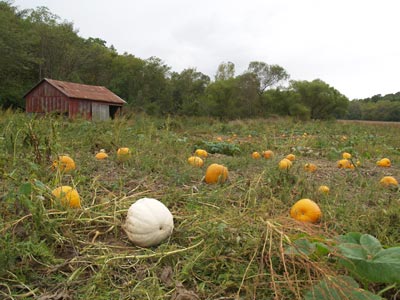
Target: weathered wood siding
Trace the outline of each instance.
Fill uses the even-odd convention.
[[[95,102],[92,102],[92,120],[108,120],[110,117],[110,109],[108,104],[104,104]]]
[[[36,89],[32,90],[26,97],[26,111],[29,113],[46,113],[51,112],[64,113],[68,112],[69,104],[69,99],[63,94],[47,82],[43,82],[43,84],[39,85]]]
[[[75,118],[79,117],[80,118],[84,118],[90,120],[91,118],[91,101],[87,100],[75,99],[71,99],[69,103],[69,117],[71,118]]]

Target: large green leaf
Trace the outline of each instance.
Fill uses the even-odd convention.
[[[204,141],[199,143],[194,146],[194,150],[197,149],[203,149],[212,154],[217,153],[232,156],[239,154],[241,150],[237,144],[230,143],[224,142],[214,142]]]
[[[295,255],[300,255],[302,254],[311,257],[311,256],[315,257],[319,257],[328,255],[330,252],[329,246],[321,242],[311,242],[307,239],[305,238],[301,238],[299,239],[294,241],[292,245],[286,248],[284,253],[286,254]]]
[[[315,244],[307,240],[309,239],[302,238],[295,241],[294,241],[293,245],[290,246],[286,248],[284,253],[286,254],[295,255],[299,255],[303,254],[307,256],[311,255],[316,249],[316,248]]]
[[[366,234],[365,234],[360,237],[360,243],[363,248],[368,252],[368,255],[375,255],[382,250],[382,247],[380,242],[374,237],[370,235]]]
[[[341,241],[346,241],[346,242],[339,244],[338,247],[344,257],[339,262],[351,272],[359,278],[364,281],[387,283],[400,283],[400,247],[394,247],[386,249],[383,249],[379,241],[371,235],[366,234],[357,236],[351,233],[349,236],[342,236]]]
[[[328,277],[321,281],[316,285],[311,288],[305,295],[304,299],[307,300],[382,300],[382,298],[368,291],[364,290],[360,288],[355,280],[350,277],[346,276],[339,276],[335,277]]]
[[[338,238],[339,242],[346,243],[359,243],[360,239],[362,235],[361,233],[357,232],[350,232],[346,234],[338,236]]]

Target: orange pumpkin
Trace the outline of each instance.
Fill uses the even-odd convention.
[[[96,159],[99,160],[103,160],[107,158],[108,158],[108,156],[104,149],[101,149],[100,152],[98,152],[95,156]]]
[[[392,186],[396,187],[398,186],[398,182],[394,177],[390,176],[386,176],[384,177],[380,180],[380,184],[385,187],[389,187]]]
[[[215,164],[212,164],[207,168],[205,177],[205,181],[207,184],[224,183],[228,177],[228,169],[224,166],[219,164],[213,163]]]
[[[61,171],[62,171],[68,172],[74,170],[76,167],[74,160],[71,157],[64,155],[58,157],[58,160],[54,161],[52,165],[52,168],[53,170],[58,169]]]
[[[377,162],[377,165],[380,167],[391,167],[391,161],[387,158],[383,158]]]
[[[292,206],[292,207],[290,211],[290,216],[296,220],[304,222],[317,223],[321,218],[322,213],[318,205],[313,201],[309,199],[302,199],[298,201]]]
[[[287,159],[291,161],[294,161],[296,157],[295,156],[294,154],[289,154],[286,156],[286,160]]]
[[[256,152],[253,152],[251,156],[252,156],[253,159],[257,159],[261,158],[261,156],[259,152],[255,151]]]
[[[322,185],[318,188],[318,192],[322,194],[329,194],[330,190],[328,186],[324,185]]]
[[[131,150],[127,147],[121,147],[123,148],[119,148],[117,152],[117,160],[121,162],[128,161],[131,156]]]
[[[317,166],[315,164],[311,163],[307,163],[304,165],[304,169],[305,171],[313,173],[317,171]]]
[[[349,153],[347,152],[343,152],[345,153],[342,153],[342,158],[345,159],[349,159],[353,156]]]
[[[287,170],[291,168],[292,164],[292,160],[291,162],[289,159],[286,158],[282,159],[279,163],[279,169],[283,170]]]
[[[201,149],[197,149],[194,154],[197,156],[204,158],[208,157],[208,152],[205,150]]]
[[[262,156],[266,159],[269,159],[273,157],[274,155],[273,151],[269,150],[264,151],[262,152]]]
[[[337,162],[337,167],[340,168],[353,169],[356,167],[351,163],[352,162],[346,159],[342,159]]]
[[[72,208],[79,208],[81,207],[80,198],[78,193],[76,190],[69,186],[62,186],[53,190],[52,193],[58,200],[60,200],[62,205],[71,207]]]
[[[199,157],[196,156],[192,156],[188,158],[188,163],[193,166],[198,167],[202,167],[204,165],[204,161]]]

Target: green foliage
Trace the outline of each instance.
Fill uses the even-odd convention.
[[[234,63],[230,62],[225,62],[227,63],[222,62],[218,67],[215,77],[215,81],[226,80],[233,78],[234,78],[235,74],[235,67]]]
[[[5,108],[13,106],[21,108],[25,106],[22,100],[23,91],[28,88],[32,83],[31,73],[38,59],[31,55],[36,41],[36,38],[29,26],[30,24],[19,16],[16,8],[9,5],[7,2],[1,1],[0,4],[0,91],[0,105]]]
[[[235,79],[228,79],[230,80],[217,81],[210,84],[207,88],[204,103],[207,108],[206,109],[209,116],[220,118],[235,118],[237,109],[239,109],[233,100],[235,93]]]
[[[305,81],[291,81],[291,87],[299,96],[299,102],[309,109],[310,117],[313,119],[326,119],[344,116],[347,110],[348,100],[344,95],[340,94],[337,90],[320,80],[316,79],[311,82]]]
[[[339,239],[340,243],[338,247],[344,257],[339,262],[344,266],[353,274],[363,281],[371,282],[390,283],[400,283],[400,247],[393,247],[384,249],[379,241],[374,237],[368,234],[361,234],[352,232],[342,236]]]
[[[209,153],[213,154],[217,153],[232,156],[237,155],[241,153],[241,150],[239,146],[235,144],[226,142],[216,142],[202,141],[201,143],[197,143],[194,147],[194,150],[199,149],[203,149],[207,151]]]
[[[396,101],[384,100],[387,98],[381,98],[383,99],[376,102],[363,100],[354,100],[350,102],[349,111],[347,115],[347,119],[365,120],[388,121],[400,121],[400,101]]]
[[[309,291],[305,295],[304,300],[342,300],[346,299],[353,300],[377,300],[384,299],[368,291],[361,289],[355,280],[350,277],[346,276],[336,276],[334,277],[329,277],[322,280]]]
[[[253,73],[259,81],[259,94],[261,95],[266,89],[274,86],[278,84],[283,81],[288,80],[290,76],[289,75],[284,68],[278,65],[270,65],[264,62],[257,61],[249,62],[248,72]]]
[[[392,121],[400,121],[400,92],[393,94],[387,94],[383,96],[379,94],[368,98],[362,99],[355,99],[350,102],[348,113],[346,117],[349,119],[360,120]]]
[[[198,116],[204,114],[204,109],[201,104],[201,100],[210,81],[210,78],[200,72],[198,72],[194,69],[184,69],[180,74],[176,73],[172,73],[170,82],[172,93],[172,97],[174,100],[170,112],[189,116]]]
[[[379,295],[386,291],[398,286],[400,282],[400,247],[393,247],[384,249],[378,239],[368,234],[363,234],[356,232],[351,232],[344,235],[340,235],[335,239],[326,240],[322,237],[316,238],[304,236],[294,240],[289,246],[285,248],[285,254],[306,257],[315,260],[320,260],[333,255],[337,258],[332,260],[339,263],[339,265],[345,267],[350,273],[367,286],[370,283],[383,283],[392,284],[378,293]],[[343,299],[344,295],[350,299],[381,299],[381,298],[368,292],[361,290],[353,279],[347,276],[343,277],[327,278],[311,289],[306,295],[305,299]]]
[[[306,106],[304,104],[298,103],[294,103],[296,104],[291,105],[289,109],[290,115],[294,117],[296,119],[303,121],[305,121],[310,119],[310,109]]]
[[[19,266],[18,274],[22,274],[27,271],[32,267],[34,267],[35,262],[50,263],[56,262],[47,240],[38,240],[34,237],[29,237],[25,240],[17,240],[9,234],[7,234],[0,239],[0,245],[2,249],[0,256],[0,276],[6,275],[6,270],[14,269],[16,265]]]
[[[298,255],[306,255],[306,256],[318,258],[319,257],[328,255],[331,251],[330,247],[324,243],[319,241],[309,241],[309,239],[305,238],[301,238],[294,241],[293,245],[290,246],[285,249],[285,254]]]
[[[383,96],[380,94],[374,95],[374,96],[362,99],[358,99],[367,102],[376,102],[374,103],[381,101],[400,101],[400,92],[398,92],[393,94],[394,93],[387,94]]]

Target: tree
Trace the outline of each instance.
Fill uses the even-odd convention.
[[[237,109],[233,100],[236,92],[235,89],[235,78],[229,79],[216,81],[212,83],[207,87],[206,92],[204,99],[204,105],[206,109],[206,113],[208,116],[217,117],[222,119],[227,118],[233,118],[237,117],[236,109]]]
[[[235,77],[235,67],[234,63],[230,62],[224,63],[226,62],[222,62],[218,67],[215,77],[215,81],[223,80],[227,80]]]
[[[346,117],[347,118],[353,120],[361,120],[362,118],[362,104],[360,100],[354,100],[349,102],[348,111]]]
[[[160,58],[154,56],[145,60],[142,76],[143,76],[143,84],[139,92],[140,96],[138,98],[136,103],[140,105],[147,112],[153,114],[166,114],[173,113],[173,105],[168,82],[170,67],[165,64]]]
[[[30,70],[32,78],[36,82],[45,77],[55,78],[62,80],[69,80],[80,81],[80,69],[87,65],[87,61],[83,59],[82,55],[85,51],[84,39],[79,37],[73,27],[73,24],[66,21],[60,22],[60,18],[56,15],[52,14],[46,7],[40,7],[35,10],[25,10],[19,13],[21,20],[27,25],[32,42],[32,48],[29,55],[35,60],[34,67]]]
[[[278,65],[269,65],[263,62],[255,61],[250,62],[247,72],[253,73],[259,81],[259,96],[268,88],[272,87],[285,80],[288,80],[290,76],[285,69]]]
[[[328,119],[334,117],[343,117],[346,113],[349,102],[348,98],[343,95],[335,89],[321,80],[317,79],[311,82],[307,81],[291,81],[291,89],[298,94],[300,102],[310,109],[310,117],[313,119]]]
[[[108,85],[110,89],[122,98],[127,101],[129,105],[138,105],[138,99],[143,96],[141,91],[144,84],[144,73],[145,61],[130,54],[125,53],[122,55],[118,55],[112,59],[112,63],[111,74],[112,77]]]
[[[261,116],[263,115],[263,109],[260,97],[258,93],[258,81],[255,75],[251,73],[245,73],[235,78],[235,93],[232,100],[235,100],[236,112],[237,117],[250,118],[250,117]]]
[[[178,114],[189,115],[200,115],[202,110],[201,103],[201,98],[204,96],[206,87],[210,84],[210,78],[206,75],[198,71],[194,68],[184,69],[181,73],[172,73],[170,81],[172,93],[173,105],[173,112]]]
[[[262,101],[264,109],[264,115],[275,114],[285,116],[297,116],[298,112],[303,114],[304,109],[298,106],[297,104],[301,104],[299,95],[292,90],[288,90],[286,89],[282,90],[278,88],[274,89],[270,89],[265,92],[262,96]]]
[[[119,74],[114,68],[114,61],[118,56],[117,52],[112,48],[107,47],[105,41],[97,38],[92,38],[90,37],[81,44],[77,53],[77,47],[72,47],[71,51],[68,52],[69,56],[69,60],[74,67],[70,67],[71,72],[73,70],[79,74],[80,81],[89,84],[106,86],[110,85],[112,80]],[[78,62],[80,62],[79,66],[74,65]]]
[[[25,12],[18,12],[16,8],[11,6],[6,2],[0,1],[0,91],[0,105],[4,107],[18,107],[22,108],[24,104],[22,97],[27,90],[33,83],[31,79],[31,71],[35,63],[37,63],[37,59],[31,54],[34,50],[35,38],[29,25],[22,17]]]

